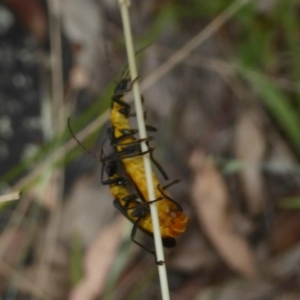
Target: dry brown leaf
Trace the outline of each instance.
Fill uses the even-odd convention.
[[[266,198],[265,193],[264,181],[259,164],[263,159],[266,148],[264,136],[262,132],[262,125],[261,119],[257,111],[252,110],[248,110],[241,115],[237,123],[236,132],[236,141],[235,148],[236,158],[247,164],[246,167],[241,170],[240,175],[244,192],[246,197],[248,210],[252,216],[260,214],[263,210]]]
[[[276,131],[270,133],[268,137],[272,146],[270,150],[269,157],[269,162],[277,172],[286,172],[287,167],[288,168],[293,168],[296,163],[297,165],[297,158],[288,145],[284,140]]]
[[[231,268],[245,276],[252,277],[257,274],[254,255],[246,239],[241,235],[234,231],[234,217],[228,201],[229,198],[226,187],[220,175],[211,160],[207,159],[201,151],[194,151],[191,156],[190,163],[195,175],[191,191],[194,204],[199,219],[205,232],[217,249],[221,256]]]
[[[249,213],[254,216],[259,214],[263,211],[265,204],[265,197],[264,181],[259,164],[263,159],[266,148],[264,135],[261,128],[262,128],[261,119],[257,111],[249,110],[243,113],[237,121],[235,151],[237,159],[242,161],[248,164],[240,171],[240,176],[247,201],[247,205]]]
[[[126,219],[122,216],[120,216],[111,224],[104,229],[88,250],[85,257],[84,266],[85,276],[82,280],[70,293],[69,300],[91,300],[101,294],[104,288],[108,273],[115,259],[117,250],[122,239],[122,233]]]

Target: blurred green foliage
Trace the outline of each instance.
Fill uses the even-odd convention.
[[[247,88],[251,89],[266,109],[272,116],[275,123],[281,129],[295,154],[300,158],[300,98],[298,92],[284,90],[275,83],[271,78],[282,77],[295,83],[299,82],[300,74],[300,62],[299,57],[300,41],[299,37],[300,33],[299,1],[295,0],[274,1],[274,6],[266,13],[258,9],[259,1],[253,1],[238,12],[225,26],[232,51],[228,58],[238,66],[236,76],[246,83]],[[181,1],[175,0],[169,2],[156,16],[152,25],[145,36],[137,39],[136,43],[139,48],[159,37],[165,25],[172,21],[180,27],[182,18],[189,18],[190,22],[202,20],[204,25],[212,20],[221,12],[235,1],[229,0],[210,1],[200,0]],[[71,138],[67,128],[65,133],[42,146],[37,154],[15,166],[12,170],[0,178],[0,183],[12,181],[19,177],[39,162],[43,160],[64,143]],[[99,99],[76,119],[72,120],[72,127],[75,132],[109,109],[110,100],[113,90],[113,84],[111,84]],[[77,283],[82,275],[82,257],[80,240],[75,238],[72,244],[71,267],[71,279],[73,284]],[[300,208],[300,202],[299,197],[282,200],[280,206],[292,208]],[[67,163],[82,151],[79,146],[69,153],[64,161],[59,162],[58,166]],[[98,133],[94,132],[87,140],[82,142],[89,146],[94,142]],[[230,165],[231,171],[240,168],[240,163]]]
[[[300,209],[300,197],[287,197],[289,198],[284,198],[277,202],[278,207],[288,209]]]
[[[239,67],[238,73],[249,85],[252,91],[256,93],[273,117],[277,126],[281,128],[295,153],[300,157],[300,138],[299,93],[293,93],[279,87],[271,78],[281,77],[292,82],[298,82],[299,74],[300,70],[297,55],[300,44],[299,43],[298,33],[300,24],[296,17],[295,1],[277,1],[273,8],[266,14],[260,12],[252,6],[245,7],[237,16],[233,22],[237,22],[237,26],[240,28],[239,41],[236,45],[235,59]],[[267,75],[267,76],[252,75],[255,73]]]

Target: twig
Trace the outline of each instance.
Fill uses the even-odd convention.
[[[163,64],[159,67],[153,72],[143,81],[142,86],[142,91],[143,91],[149,88],[160,78],[166,74],[178,64],[184,60],[198,47],[206,40],[210,37],[229,20],[233,17],[234,14],[238,12],[241,8],[250,2],[252,0],[236,0],[221,13],[198,34],[185,45],[178,51],[173,55]]]
[[[183,64],[195,68],[204,68],[215,72],[219,74],[223,78],[230,76],[236,76],[237,74],[241,74],[241,69],[239,65],[235,63],[229,63],[222,60],[213,58],[208,56],[204,56],[192,54],[190,54],[188,58],[183,61]],[[299,93],[300,91],[300,85],[298,82],[286,79],[282,77],[275,77],[268,75],[264,74],[260,72],[249,69],[244,68],[242,71],[247,75],[252,75],[267,81],[271,84],[285,90],[292,92]],[[176,53],[175,50],[165,46],[159,45],[155,45],[154,48],[157,49],[163,58],[168,58]]]
[[[13,192],[5,195],[1,195],[0,198],[0,203],[11,201],[17,200],[20,199],[20,193],[18,190],[17,192]]]
[[[135,108],[140,139],[145,139],[147,135],[145,126],[143,109],[142,105],[140,88],[135,59],[135,52],[133,46],[129,14],[128,12],[129,0],[119,0],[119,4],[121,13],[126,46],[131,78],[133,85],[133,93],[135,105]],[[156,204],[152,203],[150,206],[151,217],[152,221],[156,255],[156,259],[161,262],[164,262],[164,255],[159,221]],[[152,177],[151,162],[149,154],[143,156],[148,193],[149,200],[155,200],[155,191]],[[158,265],[159,276],[161,285],[162,299],[166,300],[170,299],[168,283],[165,263],[159,264]],[[145,142],[141,142],[141,149],[143,152],[147,151],[147,146]]]

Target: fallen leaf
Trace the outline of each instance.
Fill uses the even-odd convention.
[[[92,244],[88,250],[85,257],[84,268],[85,274],[82,280],[70,293],[69,300],[91,300],[100,295],[104,289],[108,274],[109,271],[115,260],[120,243],[122,240],[122,236],[124,225],[127,220],[122,216],[120,216],[111,224],[105,228],[101,232],[96,240]]]
[[[261,171],[260,164],[263,159],[265,153],[266,147],[264,135],[261,128],[262,128],[261,119],[256,111],[252,110],[247,110],[238,118],[236,129],[235,148],[236,158],[246,164],[246,166],[240,170],[240,176],[246,198],[247,207],[250,214],[254,216],[261,214],[264,208],[266,199],[263,176]]]
[[[245,237],[234,230],[234,215],[233,210],[230,206],[228,193],[226,187],[222,178],[211,160],[206,158],[202,152],[195,150],[190,157],[190,165],[194,172],[194,180],[192,186],[191,191],[196,213],[205,232],[225,262],[234,270],[247,277],[253,277],[258,273],[256,268],[254,255]]]

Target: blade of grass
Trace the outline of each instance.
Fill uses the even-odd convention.
[[[250,83],[252,87],[260,96],[262,100],[266,106],[277,120],[279,125],[284,131],[294,147],[296,153],[300,156],[300,123],[299,114],[295,111],[288,98],[280,89],[276,87],[266,78],[254,76],[251,72],[244,72],[241,69],[240,72],[245,79]]]

